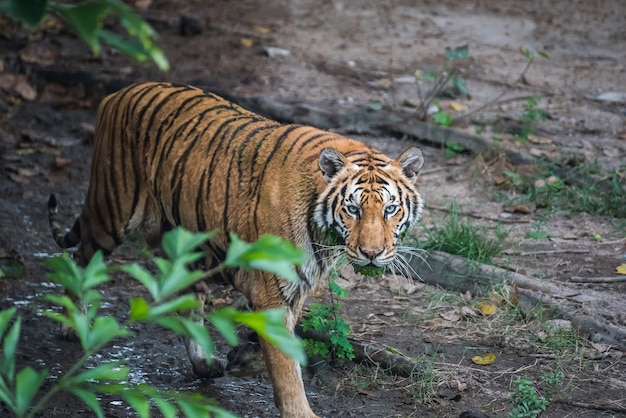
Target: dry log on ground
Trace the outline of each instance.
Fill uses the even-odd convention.
[[[380,367],[385,370],[395,375],[405,377],[409,377],[420,368],[420,364],[408,357],[393,352],[378,344],[369,343],[352,339],[349,340],[353,347],[355,356],[354,362],[363,362]],[[299,325],[296,332],[301,338],[310,339],[323,342],[330,344],[328,334],[313,330],[303,331]]]
[[[592,341],[610,344],[622,351],[626,351],[626,327],[611,322],[587,312],[583,303],[576,302],[576,297],[582,293],[581,289],[562,283],[552,283],[500,268],[479,263],[438,251],[432,251],[424,261],[414,258],[411,262],[411,267],[420,275],[419,279],[429,284],[460,292],[469,291],[473,294],[485,294],[492,289],[503,285],[508,286],[512,295],[514,291],[511,286],[516,286],[520,295],[517,306],[524,311],[528,311],[539,304],[554,311],[556,315],[570,320],[578,330],[589,335]],[[589,288],[584,288],[584,294],[588,300],[611,304],[606,292],[601,294]],[[620,306],[616,294],[615,306]]]

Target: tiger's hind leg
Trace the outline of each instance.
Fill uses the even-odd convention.
[[[185,344],[190,361],[191,361],[193,373],[200,378],[216,378],[224,376],[225,372],[225,366],[223,361],[215,356],[210,359],[207,358],[206,354],[200,345],[194,339],[185,339]],[[206,283],[201,280],[192,287],[200,304],[200,308],[191,312],[189,317],[199,324],[204,325],[205,309],[210,291]]]

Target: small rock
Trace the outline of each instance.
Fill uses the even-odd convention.
[[[201,34],[203,30],[202,24],[198,18],[194,16],[182,15],[180,19],[179,32],[181,36],[192,36]]]

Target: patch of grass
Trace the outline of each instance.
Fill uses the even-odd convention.
[[[437,383],[437,374],[434,369],[435,353],[429,357],[422,355],[414,360],[422,366],[412,371],[410,378],[410,384],[406,387],[415,402],[419,404],[426,404],[432,402],[436,395]]]
[[[597,215],[615,218],[626,218],[626,167],[601,174],[597,164],[583,163],[572,169],[568,170],[567,178],[561,178],[555,173],[564,171],[554,164],[539,166],[535,173],[531,175],[522,175],[510,172],[504,173],[511,179],[511,183],[517,196],[516,200],[528,200],[536,203],[537,207],[552,210],[560,210],[575,213],[587,212],[591,215]]]
[[[500,256],[503,250],[502,244],[508,233],[499,225],[494,232],[495,238],[489,236],[485,228],[470,224],[466,218],[462,218],[459,213],[457,204],[451,204],[449,210],[449,212],[442,226],[427,231],[427,240],[423,245],[424,248],[430,250],[437,250],[464,257],[470,260],[488,264],[493,264],[494,258]]]
[[[552,398],[557,387],[561,385],[565,374],[560,370],[558,370],[549,375],[543,374],[540,378],[540,382],[543,388],[543,394],[536,388],[532,381],[517,376],[512,383],[514,387],[514,393],[512,397],[514,404],[512,411],[506,416],[509,418],[536,418],[546,410]]]
[[[535,134],[536,125],[538,121],[547,121],[547,114],[544,110],[537,108],[539,102],[541,97],[537,95],[532,95],[527,101],[524,107],[523,113],[520,117],[521,126],[517,135],[517,139],[521,141],[526,141],[530,135]]]

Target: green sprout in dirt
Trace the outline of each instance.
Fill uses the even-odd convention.
[[[540,95],[532,95],[527,101],[520,119],[521,125],[518,135],[516,136],[518,140],[523,141],[528,140],[529,136],[534,134],[536,129],[536,125],[538,121],[545,122],[547,119],[547,113],[545,110],[537,108],[540,99]]]
[[[334,282],[334,278],[331,278],[329,285],[331,296],[331,305],[327,305],[322,303],[311,303],[309,310],[303,317],[301,324],[304,332],[311,330],[322,332],[328,335],[328,342],[309,339],[304,339],[305,352],[310,356],[320,355],[325,356],[333,355],[334,357],[352,360],[355,356],[353,348],[348,338],[350,330],[349,326],[339,314],[341,304],[335,301],[335,297],[343,298],[347,296],[347,291],[342,288]],[[336,273],[332,276],[337,277]]]
[[[210,237],[205,233],[194,234],[179,228],[164,234],[163,249],[169,258],[153,258],[158,271],[155,275],[135,263],[118,268],[107,268],[101,253],[97,252],[85,268],[80,267],[67,255],[47,260],[50,280],[61,285],[74,296],[48,294],[43,299],[65,310],[47,310],[44,315],[74,331],[81,345],[83,353],[63,375],[50,377],[47,369],[37,371],[29,365],[17,370],[16,354],[22,322],[14,307],[0,312],[0,340],[2,347],[0,358],[0,402],[16,417],[38,417],[59,392],[71,393],[84,402],[97,417],[104,417],[104,412],[100,404],[104,395],[121,398],[141,417],[148,417],[155,406],[165,418],[178,416],[195,417],[199,416],[234,417],[202,395],[159,390],[147,384],[133,384],[129,382],[130,368],[122,361],[108,361],[91,368],[86,368],[87,363],[98,355],[99,351],[113,341],[132,337],[131,324],[141,322],[156,323],[185,338],[194,339],[205,352],[207,359],[211,359],[215,346],[205,326],[179,314],[199,308],[199,302],[193,294],[179,295],[180,291],[218,271],[189,271],[188,266],[205,255],[195,250]],[[302,363],[306,361],[301,341],[284,327],[284,311],[280,309],[257,312],[240,312],[230,307],[207,314],[207,318],[230,344],[237,344],[236,325],[244,324],[291,357]],[[226,265],[243,268],[268,269],[287,278],[294,275],[293,266],[302,262],[304,254],[291,244],[277,237],[265,236],[250,245],[231,235],[232,245],[228,248]],[[130,301],[129,325],[119,323],[116,318],[99,314],[103,296],[95,287],[111,280],[111,271],[123,270],[143,284],[152,299],[136,298]]]
[[[492,264],[494,259],[502,254],[503,248],[502,243],[508,234],[499,226],[495,231],[495,240],[488,236],[487,232],[483,228],[470,224],[467,220],[460,217],[457,204],[453,203],[450,206],[448,215],[443,225],[427,231],[427,241],[421,245],[428,250],[437,250],[464,257],[470,260],[488,264]]]
[[[419,101],[420,99],[420,108],[419,119],[424,120],[428,117],[430,105],[441,95],[446,95],[450,97],[457,97],[458,95],[469,96],[465,81],[460,74],[460,66],[467,61],[469,54],[469,48],[467,44],[456,48],[446,48],[444,55],[446,60],[449,65],[445,68],[438,72],[415,70],[415,82]],[[450,126],[452,123],[452,117],[446,112],[440,109],[433,115],[433,120],[437,123],[444,126]],[[426,82],[432,85],[427,91],[423,91],[420,82]]]
[[[565,374],[560,370],[558,370],[549,375],[543,374],[540,379],[541,383],[544,388],[544,392],[542,395],[530,380],[518,376],[512,383],[514,386],[514,393],[511,399],[514,403],[512,411],[506,416],[509,418],[536,418],[546,410],[554,395],[556,388],[561,385]]]

